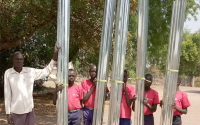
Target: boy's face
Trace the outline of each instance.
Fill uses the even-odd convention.
[[[90,69],[89,74],[90,72],[90,76],[92,79],[96,77],[97,75],[97,70],[96,66],[92,66]]]
[[[14,56],[13,59],[13,66],[19,68],[23,67],[24,61],[23,55],[22,54],[18,54]]]
[[[181,79],[179,77],[177,81],[177,85],[178,87],[181,83]]]
[[[150,87],[152,83],[152,78],[149,76],[145,77],[146,80],[145,81],[145,87]],[[147,80],[149,81],[146,81]]]
[[[68,75],[68,79],[69,83],[74,83],[75,79],[76,79],[76,75],[75,71],[69,71]]]
[[[124,72],[124,77],[123,82],[126,83],[127,83],[129,77],[127,73],[128,72]]]

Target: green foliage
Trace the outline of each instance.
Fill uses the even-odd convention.
[[[38,68],[40,65],[47,64],[50,60],[52,56],[54,44],[55,44],[57,32],[57,21],[56,17],[57,15],[57,0],[0,0],[0,65],[1,63],[0,72],[0,90],[2,87],[4,71],[12,66],[12,54],[18,50],[22,51],[25,57],[25,66],[29,66]],[[92,0],[75,0],[71,1],[70,44],[70,55],[69,60],[75,62],[76,66],[75,66],[80,72],[87,71],[87,67],[91,63],[98,64],[101,35],[102,21],[105,1],[103,0],[96,1]],[[148,65],[155,65],[161,70],[165,69],[167,54],[172,8],[172,4],[173,0],[149,0],[149,20],[147,61]],[[131,77],[135,77],[136,62],[137,40],[137,0],[131,0],[131,7],[130,16],[128,37],[127,52],[125,68],[129,70]],[[181,63],[186,65],[190,61],[198,67],[196,57],[196,50],[193,52],[186,50],[182,52]],[[188,38],[184,41],[190,41],[189,43],[185,42],[183,46],[191,50],[199,47],[199,33],[195,33],[192,38]],[[197,10],[200,6],[193,0],[188,0],[186,16],[191,15],[196,19]],[[182,73],[188,74],[187,70]],[[180,66],[180,70],[185,67]],[[199,56],[199,51],[197,48],[197,52]]]
[[[137,26],[138,28],[137,23],[137,13],[134,13],[131,15],[130,16],[129,22],[132,22],[130,23],[129,24],[129,28],[128,37],[127,46],[126,53],[125,68],[125,69],[129,70],[130,76],[130,78],[135,78],[136,76],[136,61],[137,45]]]
[[[165,0],[161,1],[159,0],[155,0],[153,1],[149,1],[149,8],[150,6],[149,13],[149,26],[148,35],[147,54],[147,63],[150,65],[156,65],[160,70],[165,71],[167,59],[168,49],[168,47],[170,28],[173,0]],[[200,8],[200,5],[195,2],[195,0],[187,0],[186,17],[187,19],[188,15],[192,15],[196,19],[197,9]]]
[[[21,44],[26,42],[36,33],[38,29],[40,29],[56,20],[56,13],[57,1],[55,0],[8,0],[4,0],[0,2],[0,13],[1,11],[0,18],[1,19],[0,26],[0,41],[1,47],[0,45],[0,50],[4,49],[8,49],[19,46]]]
[[[47,64],[50,60],[52,56],[54,44],[55,44],[57,32],[57,17],[56,19],[57,11],[57,0],[14,0],[12,1],[4,0],[0,2],[0,56],[1,71],[0,76],[0,89],[2,89],[3,83],[3,75],[6,69],[12,67],[12,54],[16,51],[20,50],[23,54],[25,58],[25,66],[28,66],[38,68],[40,65]],[[85,0],[71,1],[70,43],[70,54],[69,60],[78,60],[80,63],[77,68],[81,68],[88,64],[92,63],[97,64],[98,62],[98,55],[99,51],[102,22],[103,13],[104,1],[95,2],[91,0],[83,1]]]
[[[184,38],[182,44],[182,48],[180,60],[180,74],[188,76],[198,76],[200,72],[200,49],[199,51],[200,45],[200,31],[196,32],[197,33],[192,34],[187,30],[185,30],[184,34]]]
[[[168,51],[168,47],[170,28],[172,10],[173,0],[153,0],[149,1],[149,14],[148,33],[147,54],[147,65],[154,67],[164,73],[166,68],[167,57]],[[134,73],[130,73],[133,77],[135,75],[136,63],[137,40],[137,11],[132,13],[131,14],[130,18],[129,31],[129,38],[127,46],[127,51],[125,68]],[[200,5],[193,0],[187,0],[186,16],[186,20],[187,19],[189,15],[190,15],[196,19],[197,9],[199,9]],[[180,66],[180,70],[184,69],[184,67]],[[181,56],[181,61],[184,56]],[[186,50],[186,54],[189,51]],[[191,57],[192,60],[195,57]],[[189,50],[192,51],[192,48]],[[183,65],[182,62],[181,65]],[[191,52],[194,53],[196,52]]]
[[[188,20],[192,19],[187,16],[190,15],[197,21],[197,17],[196,16],[198,13],[197,9],[198,10],[200,8],[200,4],[197,4],[197,0],[187,0],[187,6],[186,10],[187,8],[186,15],[186,19],[190,19]]]

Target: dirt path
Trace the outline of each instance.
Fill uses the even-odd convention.
[[[181,90],[187,93],[191,104],[191,107],[188,108],[188,114],[186,115],[182,115],[182,122],[183,124],[181,125],[200,125],[200,117],[199,119],[200,113],[200,88],[184,87],[180,87]],[[160,125],[161,108],[158,105],[157,110],[154,114],[155,125]],[[163,95],[163,86],[153,86],[152,88],[156,90],[157,91],[158,91],[160,99],[162,99]],[[108,117],[109,104],[104,107],[107,108],[104,110],[106,110],[104,114],[104,124],[107,125]],[[131,116],[132,122],[133,125],[134,123],[134,112],[132,112],[132,118]],[[108,104],[108,102],[106,103]]]
[[[55,106],[53,106],[51,98],[52,95],[50,93],[50,95],[43,97],[34,97],[35,108],[36,112],[36,119],[37,125],[56,125],[56,115]],[[200,117],[199,119],[200,113],[200,88],[184,87],[180,87],[181,90],[187,93],[192,106],[188,108],[188,114],[186,115],[182,115],[182,119],[183,125],[199,125],[200,123]],[[6,125],[6,117],[4,109],[4,104],[2,99],[0,99],[0,125]],[[154,113],[155,125],[159,125],[160,123],[160,119],[161,109],[162,108],[158,107],[156,112]],[[107,125],[109,108],[109,101],[106,101],[104,116],[104,120],[103,124]],[[163,91],[162,92],[163,87],[161,86],[153,86],[152,88],[158,91],[160,98],[161,99],[162,99]],[[132,123],[134,123],[134,113],[132,113]]]
[[[200,107],[199,109],[200,105],[200,88],[184,87],[180,87],[180,89],[188,94],[188,97],[190,101],[191,105],[192,106],[188,108],[188,114],[184,115],[182,115],[182,122],[183,124],[181,125],[199,125],[200,123],[200,117],[199,119],[200,113]],[[158,105],[157,110],[154,114],[155,125],[160,125],[161,108]],[[153,88],[158,91],[160,99],[162,99],[163,93],[163,87],[159,86],[154,86]],[[135,121],[133,120],[134,118],[134,113],[131,114],[133,114],[132,117],[132,121]]]

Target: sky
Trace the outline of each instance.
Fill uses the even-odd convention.
[[[198,10],[197,21],[195,21],[193,17],[189,16],[191,17],[191,19],[189,22],[188,18],[184,24],[184,28],[190,29],[191,33],[195,33],[193,32],[200,30],[200,9]]]

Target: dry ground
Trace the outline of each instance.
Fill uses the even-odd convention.
[[[44,84],[48,87],[52,87],[53,88],[48,88],[45,93],[47,93],[48,94],[43,94],[39,96],[34,95],[34,100],[36,119],[37,125],[55,125],[56,123],[56,108],[52,103],[52,96],[54,96],[50,93],[53,92],[54,84],[53,82],[48,82]],[[188,114],[186,115],[182,115],[182,117],[183,125],[200,125],[200,100],[200,88],[184,87],[180,87],[180,89],[188,94],[189,99],[191,103],[191,107],[188,108]],[[4,109],[4,104],[3,99],[0,99],[0,125],[6,125],[6,117]],[[155,125],[159,125],[160,119],[161,109],[162,108],[158,107],[156,112],[154,113]],[[105,106],[104,119],[104,123],[102,123],[107,125],[109,108],[109,101],[106,101]],[[158,91],[160,98],[161,99],[162,99],[163,93],[163,86],[157,86],[153,85],[152,88]],[[132,113],[132,123],[134,123],[134,113]]]

